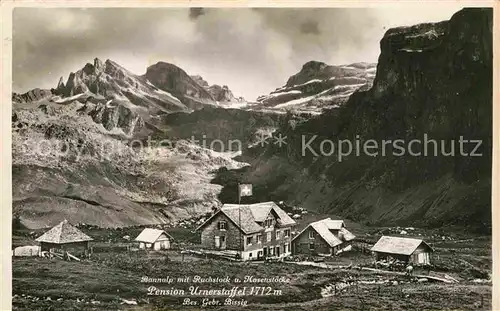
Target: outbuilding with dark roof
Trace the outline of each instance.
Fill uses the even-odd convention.
[[[394,258],[406,262],[416,264],[431,264],[431,254],[433,250],[426,242],[421,239],[402,237],[386,236],[382,236],[372,248],[371,250],[375,256],[376,260]]]
[[[68,250],[77,251],[83,251],[86,253],[89,248],[89,242],[93,240],[93,239],[72,225],[66,220],[64,220],[52,228],[36,239],[36,241],[40,243],[41,251],[59,250],[70,251]]]

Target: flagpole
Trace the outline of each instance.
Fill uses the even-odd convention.
[[[238,182],[238,214],[239,220],[238,218],[239,223],[239,227],[240,231],[239,236],[239,243],[240,257],[240,261],[242,258],[242,247],[243,249],[242,243],[241,224],[241,192],[240,185]]]

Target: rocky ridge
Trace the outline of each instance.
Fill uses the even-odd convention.
[[[317,61],[311,61],[304,64],[301,70],[296,74],[290,77],[285,85],[266,95],[261,96],[257,98],[258,105],[251,108],[256,110],[261,109],[273,111],[282,111],[305,112],[316,114],[322,113],[324,109],[339,108],[356,90],[365,90],[371,88],[376,71],[376,64],[364,63],[357,63],[339,66],[333,66]]]
[[[241,97],[236,98],[231,91],[227,85],[222,86],[215,84],[211,85],[200,76],[199,75],[191,76],[191,77],[195,82],[201,86],[211,94],[215,101],[222,104],[238,103],[245,102],[245,98]]]

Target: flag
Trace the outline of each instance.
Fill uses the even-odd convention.
[[[239,193],[240,197],[247,196],[252,196],[252,184],[240,184],[239,187]]]

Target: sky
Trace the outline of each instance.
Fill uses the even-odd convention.
[[[311,60],[321,61],[333,65],[349,64],[355,62],[377,62],[380,51],[379,42],[388,28],[446,20],[461,8],[455,3],[438,5],[434,2],[430,5],[365,8],[231,8],[15,8],[13,15],[13,91],[20,93],[36,88],[53,88],[62,76],[65,83],[69,74],[80,69],[97,57],[103,60],[110,59],[137,74],[144,74],[148,66],[163,61],[175,64],[191,75],[200,75],[211,84],[228,85],[235,95],[252,100],[285,84],[288,78],[299,71],[303,64]]]

